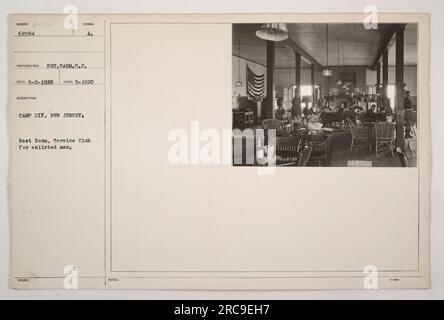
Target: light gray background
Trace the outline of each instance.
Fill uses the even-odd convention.
[[[79,1],[49,0],[30,1],[20,0],[3,0],[0,4],[0,72],[0,249],[0,299],[95,299],[102,298],[115,299],[119,298],[128,299],[345,299],[349,298],[360,299],[444,299],[444,131],[444,105],[443,101],[444,85],[443,69],[444,63],[443,55],[444,49],[442,33],[444,29],[444,0],[393,0],[389,1],[347,0],[283,0],[279,1],[259,0],[252,1],[226,0],[215,1],[207,0],[160,0],[154,1],[132,0],[83,0]],[[12,13],[63,13],[63,7],[69,4],[77,5],[79,13],[277,13],[281,12],[296,13],[323,13],[362,12],[367,5],[375,5],[380,12],[426,12],[431,14],[431,70],[432,154],[433,158],[432,175],[431,262],[432,288],[428,290],[380,291],[338,291],[334,290],[326,291],[170,291],[20,291],[9,289],[8,285],[9,275],[9,223],[8,200],[8,111],[8,15]]]

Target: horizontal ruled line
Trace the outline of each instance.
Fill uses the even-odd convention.
[[[56,68],[38,67],[15,67],[13,68],[18,70],[21,69],[31,70],[29,69],[42,70],[81,70],[102,70],[105,68],[103,67],[95,67],[77,68]]]
[[[102,38],[105,36],[103,35],[65,35],[42,35],[28,36],[24,36],[14,35],[14,37],[19,38],[29,38],[48,37],[64,37],[73,38],[78,37],[82,38],[84,37],[89,38],[93,38],[97,37]]]
[[[142,276],[119,276],[116,278],[129,279],[153,279],[157,278],[176,279],[188,278],[195,279],[238,279],[238,278],[247,280],[250,279],[289,279],[287,278],[296,279],[302,279],[306,278],[311,279],[322,279],[326,278],[343,279],[365,279],[366,275],[354,276],[349,276],[346,275],[342,276],[246,276],[248,277],[242,276]],[[19,277],[15,277],[16,280],[21,279],[64,279],[67,277],[53,276],[31,276],[29,277],[23,276]],[[397,275],[378,275],[378,278],[422,278],[422,276],[416,275],[407,276]],[[84,278],[97,279],[101,279],[105,277],[83,277],[78,277],[79,279]]]
[[[14,53],[19,53],[17,54],[26,53],[62,53],[100,53],[104,54],[104,51],[14,51]]]
[[[15,86],[37,86],[42,87],[59,86],[102,86],[105,84],[46,84],[42,85],[36,84],[12,84]]]

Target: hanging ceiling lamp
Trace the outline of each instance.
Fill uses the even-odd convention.
[[[326,26],[326,60],[326,68],[323,69],[323,76],[329,77],[327,76],[332,76],[332,71],[333,70],[329,69],[328,62],[328,57],[329,53],[328,46],[329,40],[328,27],[328,23]]]
[[[256,31],[256,36],[264,40],[273,41],[283,41],[287,39],[289,35],[287,27],[285,23],[266,23],[268,24],[263,24],[260,29]]]

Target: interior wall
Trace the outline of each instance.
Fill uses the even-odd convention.
[[[338,67],[331,67],[333,75],[330,77],[321,77],[321,94],[328,94],[329,90],[337,87],[337,82],[340,80],[344,82],[350,81],[355,83],[355,87],[360,89],[365,90],[367,83],[366,67],[354,66],[342,66]]]
[[[377,82],[377,71],[375,70],[370,69],[366,69],[366,85],[375,85]],[[382,80],[382,74],[381,76],[381,82]]]
[[[276,82],[276,87],[288,87],[292,85],[295,85],[295,69],[293,68],[288,68],[284,69],[277,69],[275,70]],[[301,71],[301,85],[311,85],[311,69],[309,68],[302,68]]]

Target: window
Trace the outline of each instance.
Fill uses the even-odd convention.
[[[304,101],[304,97],[307,96],[312,96],[313,90],[312,86],[308,85],[302,85],[301,88],[301,94],[302,102]],[[309,109],[312,105],[312,104],[310,101],[308,104]]]
[[[312,86],[306,85],[302,85],[301,88],[301,97],[306,96],[312,96],[313,89]]]
[[[389,100],[389,104],[392,110],[394,110],[395,103],[396,89],[396,85],[388,85],[387,88],[387,96]]]

